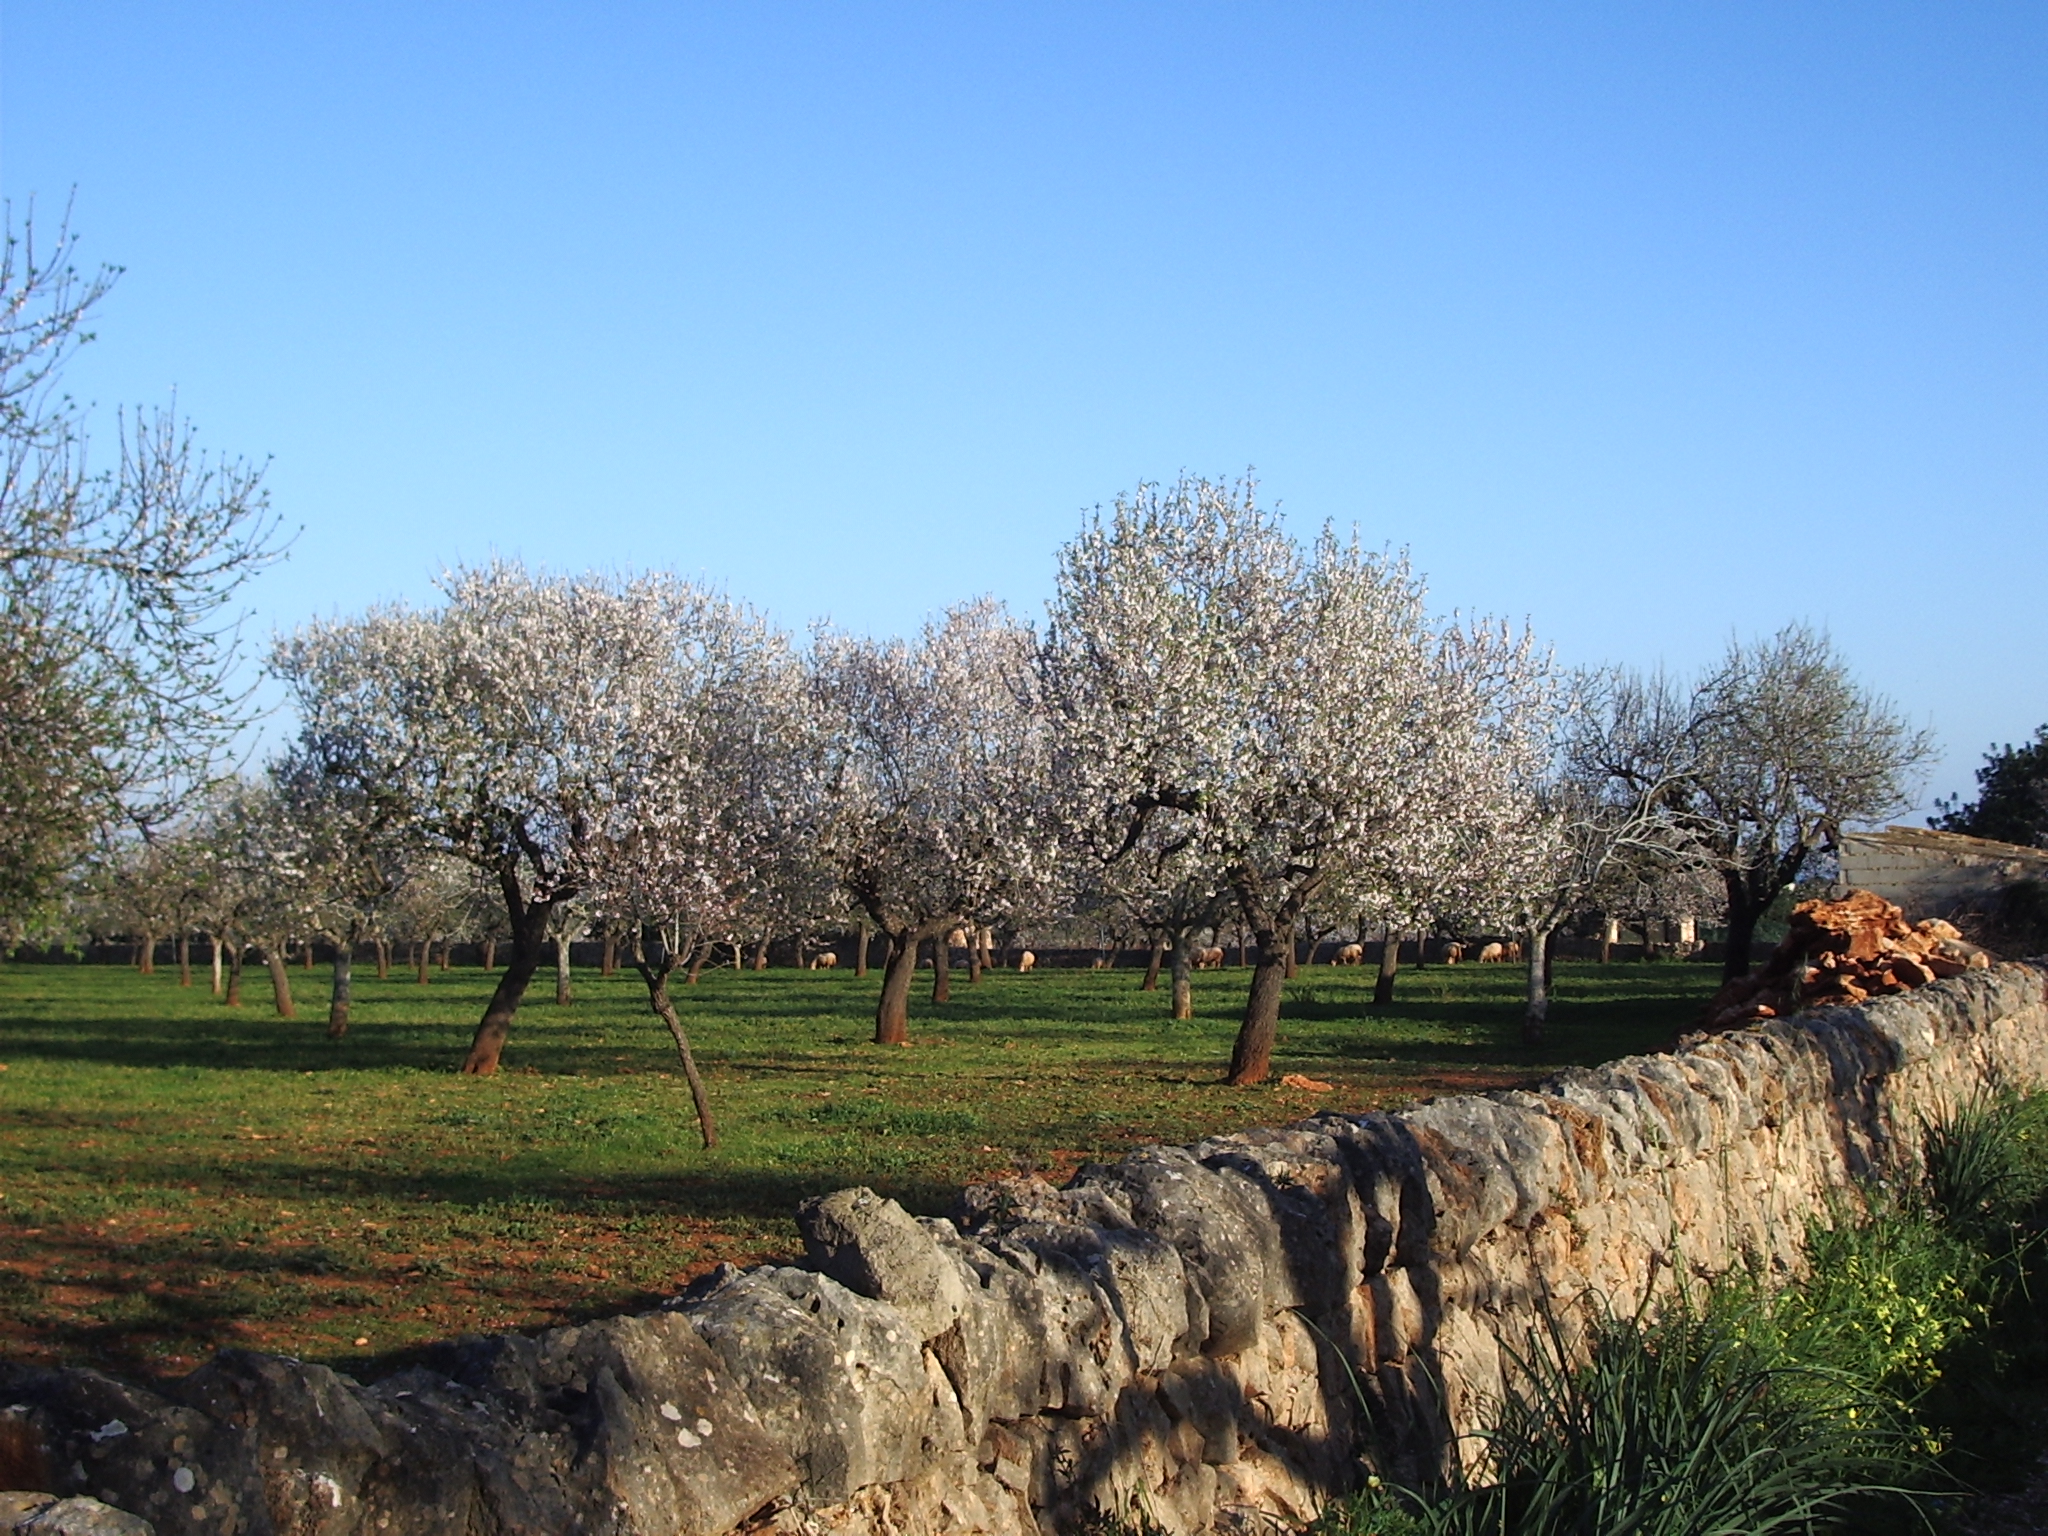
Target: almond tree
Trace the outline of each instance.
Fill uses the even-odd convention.
[[[388,710],[391,682],[385,667],[410,661],[429,638],[406,616],[393,610],[350,625],[312,625],[279,641],[272,650],[269,670],[286,685],[299,714],[300,733],[270,773],[306,831],[308,869],[319,892],[314,921],[334,950],[328,1029],[331,1039],[345,1038],[351,1016],[354,950],[366,939],[378,945],[379,973],[383,975],[388,932],[395,925],[411,926],[407,908],[435,855],[421,824],[416,758],[420,744]]]
[[[1061,805],[1132,850],[1158,821],[1186,827],[1221,871],[1260,950],[1227,1080],[1255,1084],[1268,1075],[1292,933],[1299,917],[1362,859],[1415,856],[1433,844],[1419,832],[1469,815],[1540,754],[1546,657],[1504,625],[1432,621],[1404,559],[1369,554],[1328,528],[1304,551],[1257,502],[1249,480],[1233,486],[1185,478],[1173,487],[1142,486],[1065,547],[1043,662],[1045,697],[1058,722]]]
[[[1035,639],[991,600],[955,607],[925,627],[916,641],[874,641],[823,632],[812,653],[815,695],[825,722],[824,800],[819,847],[849,894],[888,941],[887,961],[876,1017],[876,1044],[905,1044],[908,1037],[908,997],[921,946],[966,925],[999,923],[1041,901],[1059,869],[1059,841],[1046,801],[1048,741],[1031,674]]]
[[[1100,868],[1098,875],[1107,895],[1141,928],[1154,936],[1155,951],[1143,986],[1154,987],[1159,960],[1165,959],[1170,979],[1170,1010],[1173,1020],[1192,1019],[1192,980],[1195,936],[1217,928],[1231,909],[1235,898],[1193,823],[1155,817],[1132,846],[1103,847],[1092,839],[1103,830],[1099,825],[1070,826],[1070,834],[1081,839],[1076,857]]]
[[[113,284],[113,268],[82,276],[73,266],[74,242],[66,223],[40,243],[31,217],[0,236],[0,719],[0,937],[31,913],[97,834],[162,827],[219,771],[219,760],[245,718],[245,693],[236,686],[238,589],[280,552],[259,468],[205,455],[174,410],[122,416],[102,468],[89,461],[85,411],[63,388],[63,371],[90,333],[90,316]]]
[[[663,750],[630,802],[615,805],[601,823],[592,898],[596,911],[638,930],[631,961],[647,989],[649,1005],[673,1039],[692,1097],[706,1149],[718,1144],[710,1101],[668,982],[701,934],[726,930],[790,900],[780,892],[813,840],[817,800],[811,690],[783,635],[742,605],[705,595],[698,605],[672,614],[670,685],[659,701]]]
[[[253,949],[269,971],[276,1013],[287,1020],[296,1016],[285,956],[289,939],[312,929],[321,893],[310,871],[307,831],[290,801],[266,778],[238,778],[211,788],[194,818],[194,834],[209,861],[207,907],[216,942],[229,961],[226,1003],[240,1006],[242,974],[248,953]]]
[[[1731,980],[1749,971],[1755,926],[1776,896],[1793,885],[1818,857],[1831,852],[1844,825],[1882,820],[1910,805],[1912,781],[1933,750],[1930,733],[1914,729],[1887,701],[1860,688],[1826,635],[1796,623],[1764,641],[1731,644],[1723,660],[1686,691],[1664,677],[1619,673],[1608,682],[1604,735],[1589,750],[1589,766],[1631,794],[1654,802],[1669,844],[1679,856],[1717,873],[1725,896],[1728,934],[1723,973]]]
[[[531,979],[546,956],[549,930],[559,911],[595,887],[617,822],[630,822],[668,754],[680,653],[695,613],[717,599],[669,575],[550,577],[498,563],[444,577],[444,604],[429,614],[393,609],[301,632],[306,640],[359,651],[364,687],[309,701],[322,725],[375,739],[362,760],[398,765],[423,838],[488,873],[506,907],[511,952],[463,1064],[469,1074],[492,1074]]]

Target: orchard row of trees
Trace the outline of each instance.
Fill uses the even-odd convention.
[[[346,1029],[352,956],[395,930],[502,932],[507,960],[464,1067],[493,1072],[533,975],[574,930],[626,933],[651,1003],[689,1055],[669,979],[716,935],[789,933],[851,922],[887,941],[875,1039],[902,1042],[919,949],[959,929],[1016,929],[1077,909],[1114,915],[1171,954],[1176,1009],[1185,1012],[1194,939],[1230,920],[1250,930],[1258,952],[1229,1078],[1251,1084],[1266,1075],[1297,933],[1509,930],[1525,938],[1531,1036],[1545,1026],[1547,938],[1580,909],[1692,910],[1704,884],[1726,905],[1730,974],[1744,970],[1757,917],[1850,823],[1896,812],[1928,742],[1855,684],[1825,638],[1799,626],[1729,653],[1698,679],[1561,672],[1530,634],[1498,621],[1433,615],[1407,562],[1326,528],[1303,544],[1239,481],[1145,485],[1092,518],[1060,555],[1056,596],[1039,627],[984,599],[947,611],[912,639],[875,640],[821,629],[801,643],[732,598],[666,574],[564,577],[499,565],[451,572],[432,608],[389,607],[300,629],[270,657],[297,710],[292,748],[255,778],[222,774],[220,755],[239,725],[236,594],[282,547],[255,468],[202,455],[174,412],[124,418],[111,462],[90,462],[84,415],[59,382],[114,274],[77,275],[63,229],[47,250],[9,224],[0,288],[0,939],[17,936],[97,845],[98,890],[136,933],[213,934],[237,992],[245,956],[262,955],[283,997],[286,939],[323,933],[338,955],[330,1027]]]
[[[1496,621],[1435,617],[1407,563],[1326,529],[1302,545],[1242,482],[1141,487],[1095,517],[1060,554],[1057,592],[1041,629],[983,599],[948,611],[913,639],[878,641],[822,630],[800,645],[739,602],[666,574],[559,577],[502,564],[452,573],[433,609],[388,608],[300,629],[271,658],[299,714],[299,737],[262,780],[217,791],[186,838],[214,931],[272,961],[290,935],[322,933],[338,955],[330,1028],[345,1029],[350,955],[396,931],[502,933],[508,957],[463,1068],[492,1073],[532,978],[573,931],[624,933],[653,1007],[689,1054],[669,980],[720,938],[871,928],[887,942],[874,1039],[902,1043],[920,949],[958,930],[1016,930],[1062,912],[1111,911],[1170,955],[1175,1011],[1185,1013],[1195,940],[1231,922],[1250,931],[1258,954],[1228,1077],[1249,1084],[1266,1076],[1298,934],[1511,931],[1524,939],[1532,1039],[1545,1027],[1547,941],[1577,911],[1726,908],[1730,974],[1745,969],[1756,918],[1829,847],[1840,824],[1897,810],[1926,741],[1855,685],[1825,639],[1799,626],[1730,653],[1691,685],[1625,672],[1567,675],[1528,634]],[[185,931],[191,911],[160,900],[142,931]],[[133,903],[154,885],[133,867],[117,883]],[[479,915],[478,890],[496,899],[495,925]]]

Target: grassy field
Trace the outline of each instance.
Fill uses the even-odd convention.
[[[680,995],[720,1121],[721,1148],[699,1148],[685,1083],[636,977],[579,975],[572,1005],[529,1000],[496,1079],[454,1073],[491,982],[482,971],[358,980],[353,1032],[339,1045],[324,1038],[324,973],[295,973],[303,1018],[275,1019],[260,971],[237,1011],[174,979],[107,967],[0,967],[0,1355],[95,1364],[127,1374],[178,1374],[229,1342],[282,1351],[374,1373],[423,1341],[464,1332],[531,1327],[644,1304],[721,1260],[749,1263],[798,1251],[790,1210],[806,1194],[863,1182],[924,1211],[943,1211],[960,1184],[1015,1169],[1064,1174],[1140,1144],[1539,1078],[1553,1068],[1664,1046],[1715,986],[1710,966],[1561,966],[1550,1047],[1537,1053],[1517,1044],[1518,974],[1504,966],[1404,972],[1395,1008],[1369,1010],[1370,974],[1319,967],[1290,985],[1276,1069],[1328,1081],[1331,1093],[1220,1085],[1248,971],[1200,975],[1195,1020],[1175,1025],[1133,972],[995,973],[942,1009],[915,1007],[910,1049],[867,1043],[877,981],[826,972],[711,973]]]

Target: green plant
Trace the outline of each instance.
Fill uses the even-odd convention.
[[[1980,1093],[1923,1127],[1923,1154],[1929,1199],[1949,1226],[1997,1253],[2008,1245],[2016,1224],[2048,1187],[2048,1096]]]
[[[1516,1378],[1485,1434],[1478,1476],[1434,1492],[1375,1489],[1330,1510],[1315,1528],[1319,1536],[1728,1536],[1819,1530],[1858,1501],[1880,1495],[1910,1498],[1899,1482],[1925,1465],[1925,1442],[1880,1394],[1849,1374],[1776,1362],[1750,1345],[1712,1310],[1701,1316],[1680,1305],[1654,1323],[1588,1308],[1574,1348],[1572,1318],[1556,1316],[1511,1359]]]
[[[1807,1237],[1808,1274],[1799,1282],[1769,1293],[1730,1285],[1719,1297],[1725,1314],[1734,1318],[1741,1297],[1739,1331],[1756,1347],[1778,1359],[1853,1377],[1903,1400],[1917,1397],[1941,1375],[1941,1355],[1958,1339],[1987,1321],[1989,1310],[1986,1255],[1908,1202],[1882,1207],[1867,1219],[1814,1227]]]

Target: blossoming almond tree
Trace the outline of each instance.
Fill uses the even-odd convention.
[[[1223,873],[1260,951],[1227,1080],[1251,1085],[1268,1076],[1293,926],[1359,860],[1402,847],[1414,858],[1441,842],[1420,834],[1493,802],[1542,749],[1541,702],[1549,662],[1527,637],[1498,624],[1433,622],[1404,559],[1369,554],[1328,528],[1304,551],[1256,501],[1254,487],[1185,478],[1170,489],[1146,485],[1095,520],[1064,550],[1042,667],[1046,697],[1057,723],[1061,805],[1135,848],[1158,819],[1190,825]]]
[[[908,1037],[908,996],[921,946],[969,923],[999,923],[1041,901],[1060,868],[1060,845],[1046,805],[1047,738],[1031,675],[1034,637],[991,600],[950,609],[911,642],[819,634],[813,648],[814,688],[827,728],[821,848],[848,892],[888,940],[888,957],[877,1011],[876,1044],[905,1044]]]
[[[817,801],[811,689],[784,636],[738,604],[697,592],[697,601],[670,609],[669,686],[660,698],[662,750],[630,798],[616,801],[596,823],[593,908],[639,932],[631,961],[646,986],[650,1005],[675,1042],[707,1150],[718,1143],[709,1098],[668,983],[698,934],[719,931],[784,900],[779,886],[803,863],[799,851],[812,840]]]
[[[721,600],[669,575],[548,577],[503,563],[453,572],[444,579],[445,604],[429,614],[393,609],[301,632],[307,643],[343,646],[361,653],[352,687],[308,701],[324,727],[371,738],[359,759],[398,774],[421,837],[489,873],[506,907],[511,952],[463,1064],[468,1074],[494,1073],[522,998],[547,952],[549,930],[562,909],[596,886],[606,856],[663,786],[698,617]]]

